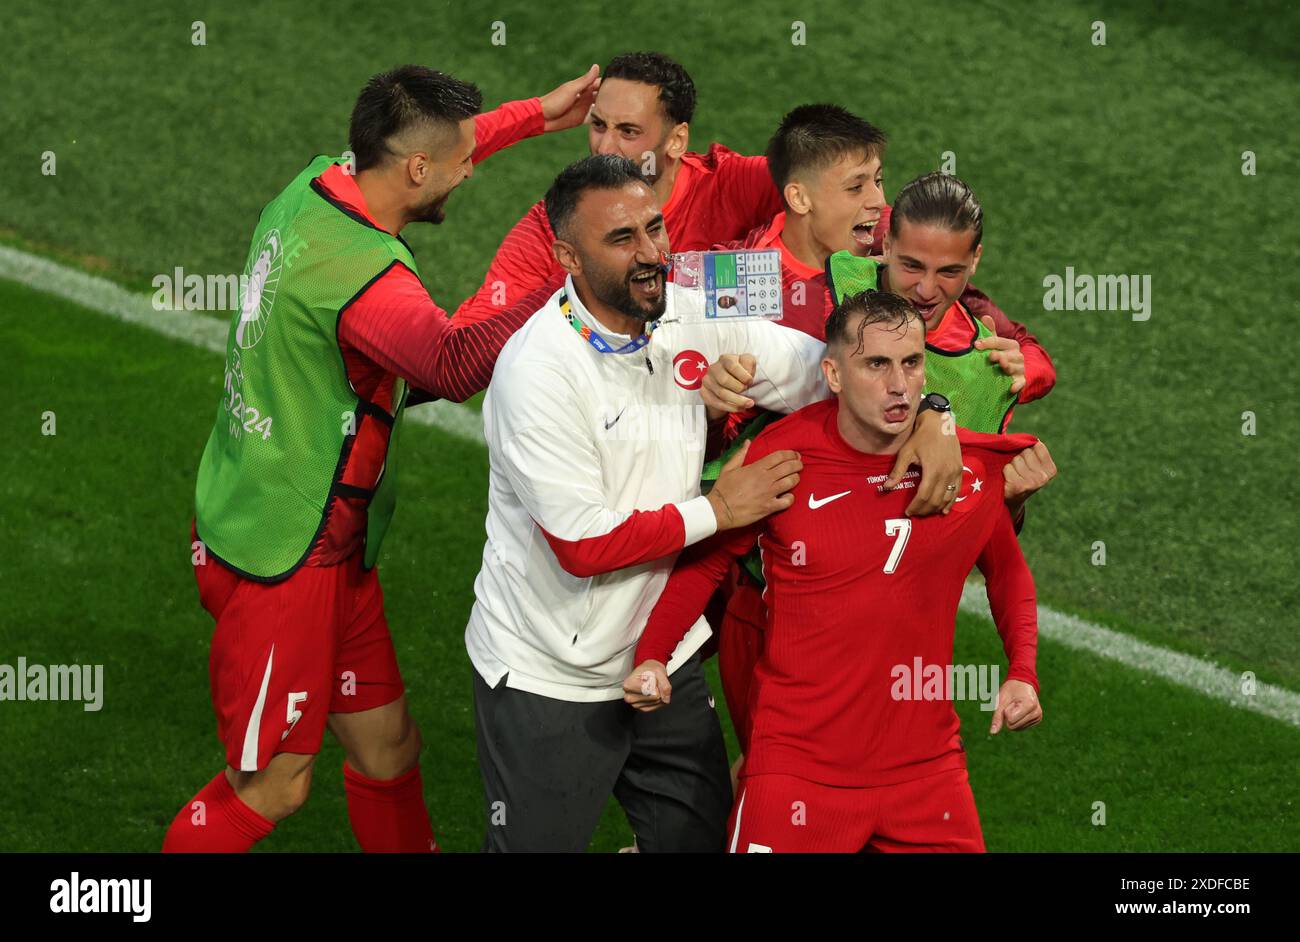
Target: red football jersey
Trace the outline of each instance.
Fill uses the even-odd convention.
[[[791,507],[744,530],[723,533],[684,552],[649,619],[634,660],[664,660],[697,617],[735,557],[759,542],[766,579],[766,636],[748,696],[752,730],[743,775],[782,773],[829,785],[856,787],[895,784],[964,765],[958,718],[949,698],[895,699],[900,668],[917,679],[902,689],[920,694],[927,668],[952,665],[955,619],[966,576],[976,564],[985,574],[991,607],[1010,666],[997,680],[1016,678],[1038,687],[1035,669],[1037,629],[1034,585],[1003,499],[1003,465],[1037,440],[1029,435],[993,436],[959,430],[964,467],[958,502],[950,514],[911,519],[904,514],[920,475],[914,469],[891,493],[880,490],[896,456],[864,454],[847,445],[837,428],[838,398],[802,409],[761,432],[749,450],[747,464],[781,448],[798,450],[804,463]]]
[[[765,225],[783,207],[763,156],[742,156],[715,142],[705,154],[688,153],[683,155],[669,198],[662,208],[671,251],[676,252],[710,249],[717,243],[741,238],[756,226]],[[507,234],[491,264],[482,286],[459,306],[452,319],[468,323],[486,319],[546,284],[559,288],[565,274],[551,252],[554,236],[542,201],[537,202]]]

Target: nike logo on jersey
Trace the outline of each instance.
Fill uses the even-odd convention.
[[[835,500],[851,493],[851,491],[845,491],[819,500],[812,494],[809,495],[808,504],[809,509],[817,509]]]
[[[626,410],[626,406],[613,420],[607,420],[605,423],[605,430],[609,430],[613,425],[617,423]]]

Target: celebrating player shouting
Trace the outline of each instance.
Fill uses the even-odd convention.
[[[731,851],[983,850],[983,840],[967,777],[957,715],[947,698],[897,700],[897,667],[952,665],[954,622],[966,575],[974,564],[984,571],[991,607],[1010,664],[999,694],[990,730],[1027,728],[1041,719],[1036,676],[1036,607],[1032,577],[1020,550],[1002,491],[1003,466],[1035,440],[1029,436],[995,436],[961,431],[963,484],[950,514],[917,519],[906,516],[910,488],[883,488],[897,450],[906,442],[925,380],[925,324],[905,299],[870,290],[838,304],[827,324],[828,348],[821,366],[836,397],[807,407],[763,431],[749,447],[747,462],[760,461],[774,449],[798,450],[804,465],[790,507],[742,530],[702,543],[684,553],[656,605],[636,650],[637,666],[624,682],[625,699],[640,711],[653,711],[672,700],[672,685],[663,665],[736,556],[758,541],[763,553],[768,620],[764,647],[749,696],[753,730],[729,830]]]
[[[717,243],[739,238],[780,210],[780,197],[772,185],[763,156],[740,156],[721,144],[712,144],[704,154],[689,151],[689,126],[695,112],[696,92],[692,79],[681,65],[661,53],[641,52],[616,56],[608,63],[592,106],[588,134],[591,154],[620,155],[633,161],[651,182],[673,251],[708,249]],[[565,275],[551,250],[555,237],[543,200],[537,202],[506,235],[480,288],[457,309],[454,320],[468,323],[483,319],[545,284],[555,288]]]
[[[410,384],[426,396],[463,399],[485,387],[499,348],[534,309],[528,304],[469,327],[453,326],[424,290],[401,231],[409,222],[442,222],[447,197],[472,174],[473,163],[527,135],[578,125],[589,108],[596,69],[541,98],[514,102],[482,116],[477,88],[425,67],[407,66],[373,77],[357,99],[349,129],[356,176],[346,161],[318,156],[262,212],[248,257],[249,287],[229,331],[225,392],[200,465],[196,497],[196,574],[202,603],[216,620],[210,659],[211,690],[228,766],[182,808],[165,836],[165,851],[245,851],[306,800],[315,755],[327,725],[343,746],[349,815],[359,844],[366,851],[428,851],[435,848],[418,765],[420,739],[408,712],[374,565],[394,504],[396,442]]]

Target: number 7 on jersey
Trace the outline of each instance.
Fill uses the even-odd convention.
[[[908,518],[893,518],[885,521],[885,535],[890,536],[895,536],[895,542],[882,571],[886,574],[892,574],[897,568],[907,544],[912,527],[912,521]]]

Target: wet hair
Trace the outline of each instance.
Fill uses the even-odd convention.
[[[406,65],[373,76],[359,94],[351,115],[349,140],[357,171],[369,169],[379,164],[386,155],[395,155],[388,145],[393,137],[420,124],[427,124],[438,130],[452,130],[459,122],[480,112],[482,104],[482,94],[475,85],[461,81],[441,72],[420,65]]]
[[[982,239],[983,218],[982,207],[970,187],[956,176],[938,171],[933,171],[911,181],[900,190],[893,203],[890,224],[890,235],[895,238],[899,236],[901,222],[906,221],[920,225],[930,225],[954,232],[973,231],[971,250],[979,246]]]
[[[606,80],[615,78],[642,83],[656,87],[659,92],[658,99],[665,113],[673,124],[689,123],[693,116],[696,102],[696,90],[691,77],[681,65],[665,54],[654,52],[634,52],[619,55],[613,58],[605,68],[602,78]]]
[[[636,163],[626,158],[615,155],[592,155],[574,162],[561,171],[546,194],[544,201],[546,212],[552,228],[558,238],[567,239],[567,233],[581,195],[588,190],[604,190],[619,189],[630,183],[640,183],[648,187],[649,183]]]
[[[887,141],[883,131],[843,108],[832,104],[810,104],[798,107],[787,113],[766,147],[766,155],[769,171],[778,190],[782,192],[793,177],[801,171],[821,171],[846,155],[861,153],[868,161],[871,157],[883,155]]]
[[[883,324],[898,330],[904,330],[911,319],[917,320],[924,330],[924,321],[921,316],[905,298],[890,292],[874,290],[867,290],[847,296],[834,306],[826,322],[825,333],[828,348],[837,350],[848,344],[856,344],[854,352],[859,352],[863,349],[865,329],[870,325]],[[854,319],[861,317],[855,329],[850,329]]]

